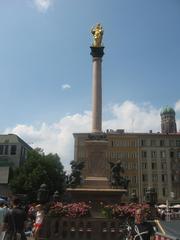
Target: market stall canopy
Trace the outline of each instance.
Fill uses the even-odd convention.
[[[177,205],[173,205],[172,208],[180,208],[180,204],[175,204]]]
[[[162,204],[157,207],[159,208],[166,208],[168,206],[164,204]]]

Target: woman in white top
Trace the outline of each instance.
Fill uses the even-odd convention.
[[[40,228],[41,228],[44,217],[44,213],[43,206],[40,204],[39,203],[36,207],[36,216],[34,226],[33,233],[33,237],[34,235],[35,240],[38,240],[38,236]]]

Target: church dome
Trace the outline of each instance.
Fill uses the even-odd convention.
[[[160,114],[162,115],[165,114],[175,114],[175,112],[173,108],[171,107],[167,106],[162,109]]]

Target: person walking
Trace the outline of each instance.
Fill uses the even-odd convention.
[[[19,198],[15,197],[12,201],[12,209],[7,210],[7,212],[4,217],[3,226],[4,231],[5,229],[5,235],[3,239],[4,240],[16,240],[20,239],[23,240],[27,240],[26,235],[25,237],[24,229],[25,225],[26,217],[25,211],[21,208],[20,204],[21,202]]]
[[[3,228],[3,222],[6,211],[7,211],[5,207],[4,201],[0,201],[0,240],[3,236],[3,230],[2,232]]]
[[[132,225],[131,234],[131,240],[152,240],[156,239],[154,237],[155,232],[152,225],[148,222],[145,221],[144,217],[144,213],[142,209],[137,209],[135,213],[135,222],[133,226]]]
[[[39,233],[40,229],[42,226],[42,225],[44,218],[45,215],[43,207],[41,204],[37,204],[39,205],[36,205],[36,214],[35,221],[34,225],[33,236],[35,239],[36,240],[40,239],[39,238]]]

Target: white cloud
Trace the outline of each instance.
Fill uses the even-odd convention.
[[[43,12],[47,11],[52,4],[53,4],[54,0],[33,0],[33,1],[35,5],[39,11]]]
[[[178,100],[175,104],[175,110],[176,112],[180,112],[180,100]]]
[[[85,112],[81,115],[77,114],[71,116],[67,116],[63,118],[58,122],[48,125],[45,123],[43,123],[39,126],[18,125],[11,129],[9,128],[5,130],[4,134],[12,133],[16,134],[34,148],[37,147],[43,148],[46,154],[51,152],[54,153],[58,153],[66,169],[68,169],[70,160],[73,160],[73,137],[72,133],[77,132],[89,132],[90,121],[91,117],[90,116],[90,112]]]
[[[73,133],[87,132],[91,132],[91,112],[86,111],[82,114],[78,114],[70,115],[66,116],[59,121],[50,125],[43,123],[38,126],[18,125],[11,129],[6,129],[4,133],[14,133],[21,137],[25,141],[33,147],[39,147],[44,149],[45,153],[58,153],[61,158],[62,162],[66,169],[70,168],[69,167],[69,162],[73,159],[74,147]],[[103,122],[103,127],[104,131],[107,129],[124,129],[129,132],[148,132],[150,129],[156,132],[160,131],[160,109],[158,109],[149,104],[138,105],[130,101],[126,101],[121,104],[117,104],[109,107],[109,111],[110,119]]]
[[[71,88],[72,87],[68,84],[64,84],[60,87],[64,90],[66,90]]]
[[[118,128],[124,129],[129,132],[145,132],[149,130],[158,131],[160,131],[160,114],[159,116],[160,109],[157,109],[148,103],[144,103],[144,104],[139,106],[131,101],[126,101],[121,104],[116,104],[110,108],[113,110],[111,110],[114,117],[110,120],[106,122],[104,122],[104,128],[106,129],[109,127],[115,129],[120,129]]]

